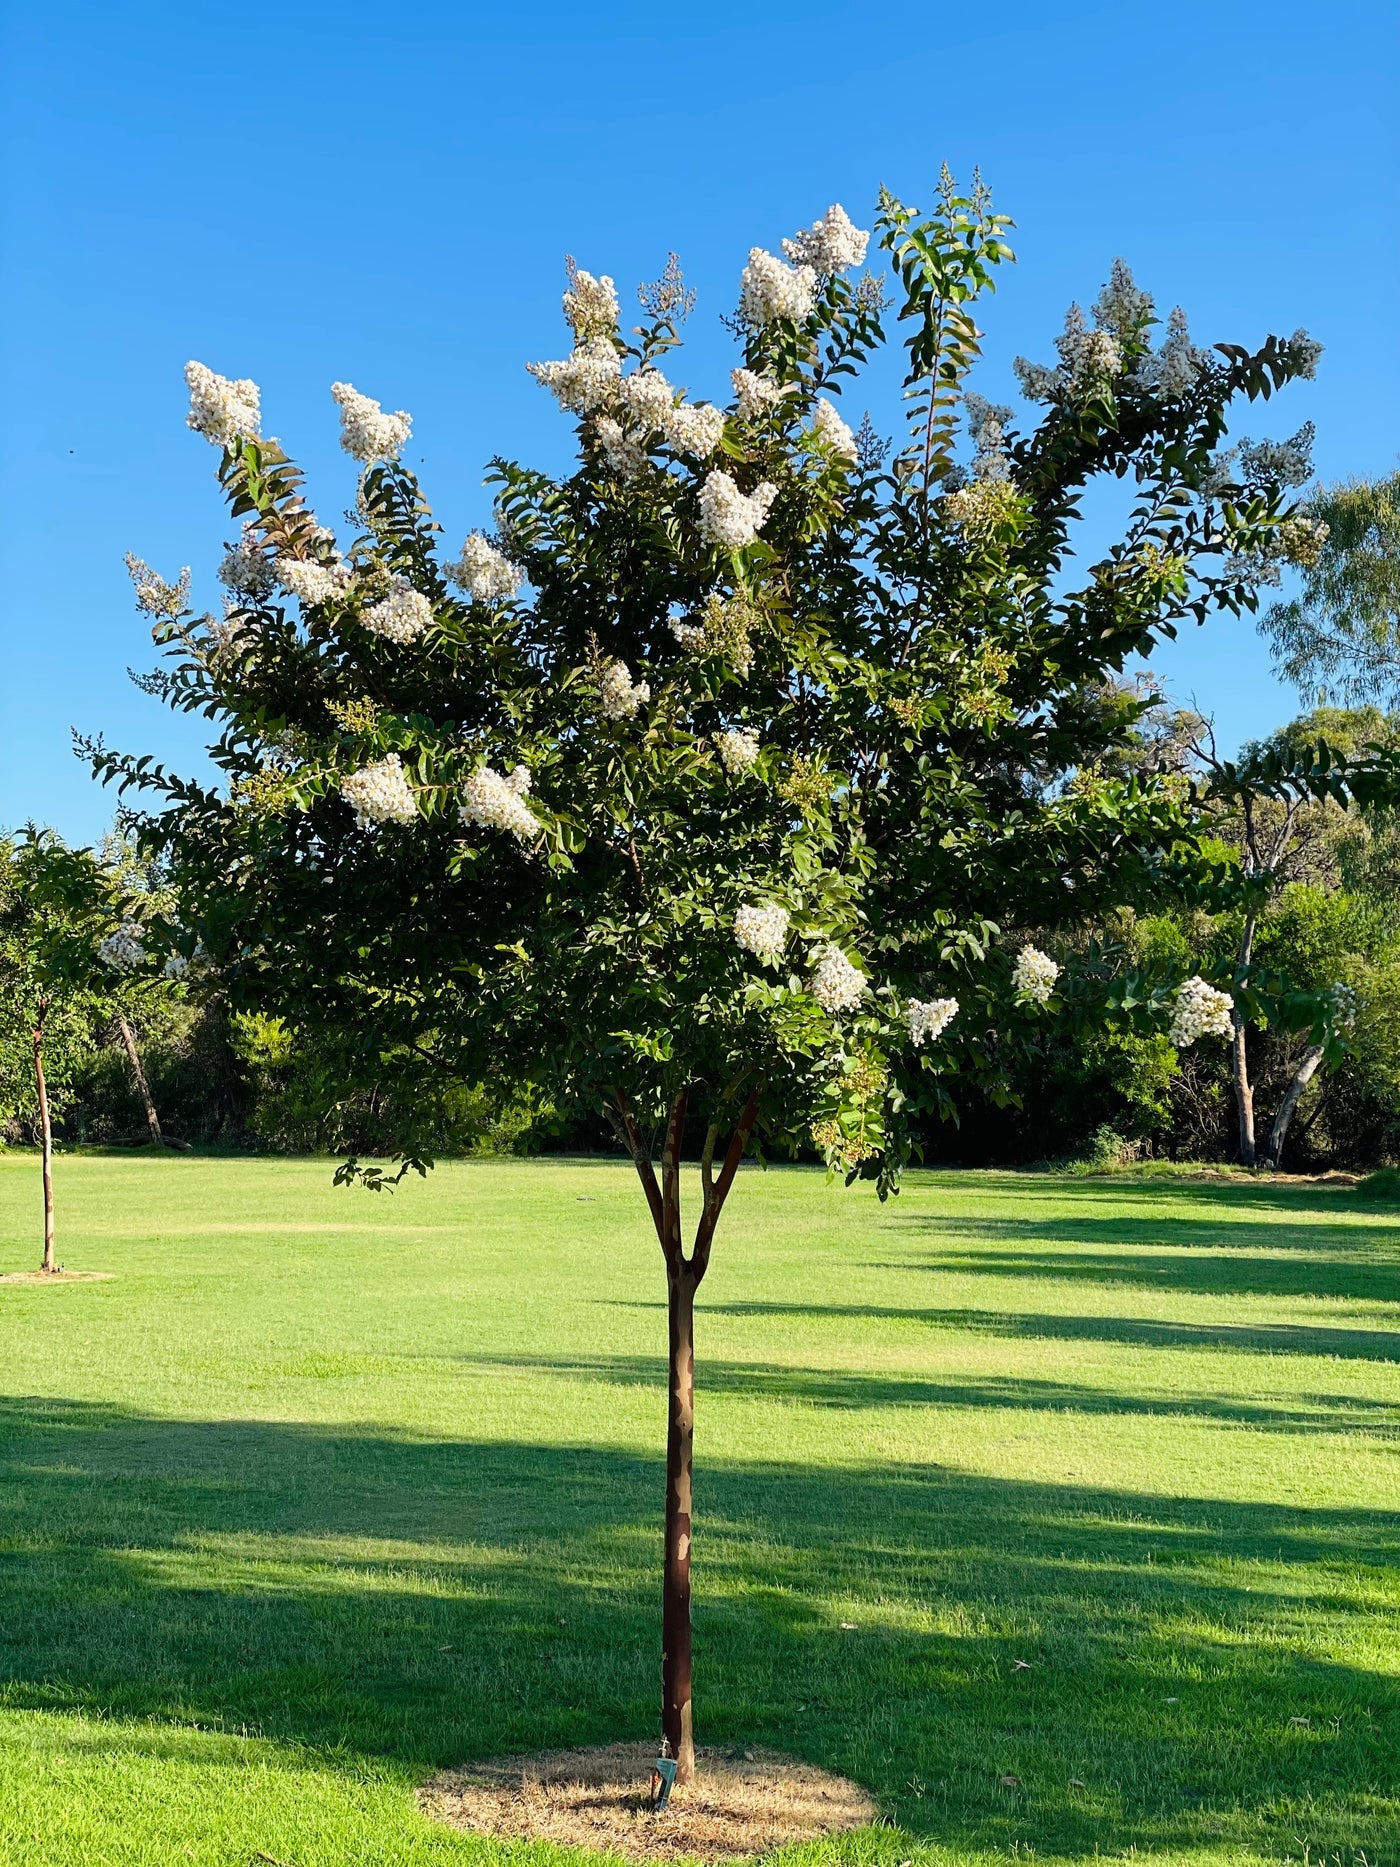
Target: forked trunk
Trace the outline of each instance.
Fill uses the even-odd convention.
[[[677,1781],[689,1781],[694,1773],[692,1674],[691,1567],[694,1394],[693,1321],[696,1280],[685,1266],[668,1272],[669,1346],[669,1388],[666,1472],[662,1637],[662,1728],[667,1750],[678,1762]]]
[[[1264,1154],[1264,1161],[1275,1170],[1279,1168],[1288,1130],[1302,1094],[1322,1061],[1324,1054],[1324,1045],[1311,1045],[1305,1052],[1276,1113]]]
[[[144,1108],[147,1124],[152,1140],[159,1147],[164,1145],[157,1111],[152,1098],[133,1031],[125,1016],[118,1014],[117,1025]]]
[[[680,1162],[689,1095],[682,1089],[669,1113],[659,1186],[651,1159],[621,1092],[616,1093],[615,1126],[634,1161],[663,1252],[668,1284],[668,1414],[663,1561],[662,1642],[662,1733],[664,1749],[677,1763],[676,1782],[689,1783],[695,1774],[692,1671],[691,1568],[693,1530],[694,1300],[709,1263],[716,1225],[757,1116],[758,1090],[751,1092],[733,1132],[717,1179],[711,1177],[718,1126],[711,1126],[700,1164],[704,1202],[690,1259],[686,1259],[681,1243]]]
[[[55,1234],[52,1168],[52,1124],[43,1064],[43,1029],[41,1020],[32,1030],[34,1072],[41,1133],[44,1228],[42,1270],[47,1273],[55,1273]]]

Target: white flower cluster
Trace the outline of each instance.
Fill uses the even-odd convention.
[[[972,470],[975,478],[984,481],[1002,481],[1009,478],[1010,468],[1005,445],[1005,428],[1011,417],[1011,410],[1008,406],[995,404],[973,390],[964,394],[964,407],[969,433],[973,439],[976,451]]]
[[[709,474],[699,494],[700,528],[705,537],[724,548],[737,549],[753,543],[765,521],[777,491],[771,482],[763,481],[750,496],[741,493],[732,477],[724,471],[716,470]]]
[[[640,443],[626,434],[620,422],[608,415],[598,415],[593,428],[602,454],[607,464],[621,480],[630,481],[637,479],[645,471],[648,461],[646,450]]]
[[[812,266],[804,263],[793,269],[764,249],[754,247],[741,277],[740,315],[745,324],[758,329],[784,319],[799,323],[804,322],[811,312],[815,294],[816,274]]]
[[[839,946],[830,943],[820,950],[810,984],[810,990],[821,1006],[830,1013],[853,1008],[864,994],[867,982],[865,975],[854,966]]]
[[[661,371],[650,366],[622,380],[619,386],[619,396],[624,408],[642,430],[661,432],[674,450],[705,458],[717,449],[723,437],[724,416],[722,411],[709,405],[676,404],[676,392]]]
[[[813,415],[813,424],[817,438],[839,458],[850,463],[856,462],[858,451],[855,436],[830,400],[823,398],[816,402]]]
[[[1138,380],[1160,398],[1173,399],[1186,394],[1195,384],[1209,361],[1208,355],[1191,342],[1185,310],[1178,306],[1170,312],[1167,334],[1156,353],[1141,358],[1135,373]]]
[[[1111,329],[1088,329],[1081,306],[1071,304],[1062,334],[1055,340],[1061,363],[1057,369],[1035,364],[1019,356],[1012,365],[1027,399],[1048,402],[1066,389],[1080,398],[1111,393],[1115,378],[1121,373],[1123,365],[1120,343]]]
[[[619,304],[614,281],[609,275],[594,276],[586,270],[576,269],[571,274],[570,285],[563,295],[564,315],[574,332],[576,341],[581,342],[616,329],[619,317]]]
[[[951,997],[926,1001],[910,998],[906,1011],[911,1040],[917,1046],[938,1038],[957,1014],[959,1007],[957,999]]]
[[[530,772],[522,765],[517,765],[507,777],[486,766],[479,767],[467,779],[459,815],[464,824],[497,828],[509,832],[522,842],[532,841],[539,834],[540,823],[522,800],[530,788]]]
[[[260,600],[268,596],[276,581],[273,567],[264,553],[259,536],[251,524],[245,524],[239,542],[227,551],[218,568],[218,579],[235,595]]]
[[[212,444],[224,447],[236,438],[258,436],[260,420],[260,396],[257,384],[249,379],[231,380],[218,375],[193,359],[185,367],[185,378],[190,390],[191,407],[187,420],[189,428],[205,435]]]
[[[699,458],[707,458],[715,452],[723,439],[725,418],[721,410],[711,405],[691,405],[681,404],[672,411],[665,429],[667,440],[675,451],[689,454]]]
[[[1013,970],[1012,981],[1017,997],[1027,1002],[1046,1003],[1053,993],[1061,968],[1050,956],[1032,945],[1027,945],[1021,949]]]
[[[175,584],[165,580],[145,562],[131,553],[126,553],[125,563],[134,586],[138,610],[156,617],[173,620],[188,608],[191,572],[184,566]]]
[[[714,742],[722,763],[730,775],[739,775],[752,768],[757,759],[760,747],[759,737],[756,730],[737,728],[719,731],[714,736]]]
[[[748,904],[739,907],[735,917],[734,932],[737,943],[765,964],[776,966],[780,961],[788,937],[789,915],[787,910],[777,905],[760,906]]]
[[[417,807],[397,753],[390,753],[383,759],[343,778],[339,786],[340,793],[355,811],[357,825],[363,828],[374,823],[390,821],[404,823],[414,821],[417,815]]]
[[[1240,450],[1242,466],[1251,480],[1274,482],[1287,486],[1302,486],[1311,474],[1311,451],[1315,436],[1315,424],[1308,422],[1288,441],[1243,442]]]
[[[344,593],[351,579],[350,567],[338,558],[327,563],[280,555],[275,561],[276,578],[283,589],[296,596],[306,606],[316,606]]]
[[[428,598],[416,590],[404,578],[396,578],[388,596],[364,610],[360,618],[363,626],[373,633],[398,644],[404,644],[416,640],[432,623],[432,608]]]
[[[1287,342],[1300,367],[1299,372],[1302,377],[1310,380],[1315,377],[1316,364],[1324,349],[1324,345],[1312,338],[1304,328],[1299,327]]]
[[[1229,1037],[1232,1029],[1233,1000],[1231,996],[1212,987],[1197,974],[1188,980],[1178,989],[1169,1034],[1172,1044],[1184,1049],[1202,1036]]]
[[[740,416],[745,419],[755,419],[776,405],[788,391],[768,375],[755,373],[744,368],[734,368],[731,372],[731,380]]]
[[[600,705],[603,716],[611,720],[621,720],[632,716],[651,696],[649,684],[642,682],[634,684],[626,663],[619,658],[609,663],[603,671],[600,680]]]
[[[540,383],[552,392],[564,410],[589,415],[610,403],[617,391],[622,363],[615,346],[607,337],[597,336],[578,346],[569,359],[529,364],[528,369]]]
[[[124,921],[119,928],[98,945],[98,954],[105,965],[118,972],[131,972],[145,963],[147,955],[140,938],[142,930],[135,921]]]
[[[782,241],[784,253],[794,265],[812,268],[818,275],[831,275],[861,264],[864,260],[870,235],[855,227],[840,204],[833,204],[810,228]]]
[[[331,394],[341,408],[341,446],[354,458],[365,463],[395,459],[411,435],[411,417],[405,410],[386,415],[379,402],[360,394],[348,383],[337,382],[332,385]]]
[[[523,580],[523,573],[479,532],[474,532],[465,539],[460,558],[447,568],[447,577],[475,600],[488,603],[508,600],[517,592]]]
[[[1093,307],[1095,321],[1098,327],[1125,341],[1137,336],[1154,312],[1154,301],[1151,295],[1137,286],[1130,268],[1120,256],[1113,261],[1109,280],[1102,289]]]

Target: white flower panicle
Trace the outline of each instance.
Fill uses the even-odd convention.
[[[592,414],[611,403],[617,393],[621,369],[621,360],[613,343],[606,336],[597,336],[576,348],[571,357],[561,361],[535,363],[526,366],[539,382],[553,393],[563,409],[580,414]]]
[[[626,434],[621,424],[612,416],[600,415],[595,419],[594,430],[600,450],[607,465],[623,481],[633,481],[642,475],[648,463],[647,451],[641,444]]]
[[[816,273],[809,263],[790,267],[764,249],[754,247],[741,277],[740,316],[749,327],[761,328],[783,319],[802,324],[810,314],[815,296]]]
[[[959,1006],[957,998],[948,997],[925,1002],[911,997],[906,1006],[906,1014],[911,1040],[916,1047],[937,1039],[957,1015]]]
[[[229,548],[219,566],[217,574],[220,581],[235,595],[259,601],[268,595],[276,582],[273,566],[264,552],[257,532],[251,523],[245,525],[238,543]]]
[[[787,910],[775,904],[765,905],[745,904],[738,909],[734,923],[734,935],[737,943],[767,965],[778,965],[788,938],[789,915]]]
[[[751,769],[757,760],[760,747],[758,733],[752,729],[736,728],[717,732],[714,736],[714,742],[722,763],[730,775],[739,775]]]
[[[129,920],[121,923],[118,929],[104,939],[98,946],[98,954],[103,963],[116,972],[128,973],[145,964],[147,957],[146,950],[140,938],[142,930],[138,923]]]
[[[1197,974],[1188,979],[1177,992],[1169,1034],[1172,1043],[1181,1048],[1187,1047],[1203,1036],[1227,1038],[1231,1035],[1233,1003],[1231,995],[1212,987]]]
[[[530,774],[524,766],[516,766],[507,777],[483,765],[473,772],[466,781],[459,814],[463,824],[497,828],[508,832],[521,842],[531,841],[540,833],[540,823],[522,800],[530,787]]]
[[[383,759],[343,778],[339,786],[340,794],[354,809],[358,827],[363,827],[382,822],[413,822],[417,816],[417,806],[397,753],[390,753]]]
[[[870,234],[856,228],[840,204],[833,204],[810,228],[782,241],[784,253],[794,265],[812,268],[818,275],[831,275],[859,265],[864,261]]]
[[[1151,295],[1137,286],[1130,268],[1120,256],[1113,261],[1109,280],[1102,289],[1093,309],[1096,324],[1122,341],[1127,341],[1137,336],[1154,312],[1154,301]]]
[[[738,549],[753,543],[762,528],[777,492],[777,487],[770,482],[762,482],[749,496],[741,493],[732,477],[721,469],[710,472],[699,494],[700,528],[706,538],[725,548]]]
[[[331,386],[332,396],[341,408],[341,446],[354,458],[365,463],[395,459],[411,435],[411,416],[406,412],[384,413],[379,402],[360,394],[349,383],[337,382]]]
[[[1300,366],[1299,374],[1309,381],[1315,377],[1317,362],[1326,347],[1310,336],[1304,328],[1300,327],[1293,333],[1288,342]]]
[[[811,993],[828,1013],[849,1010],[857,1004],[865,992],[867,983],[866,976],[854,966],[839,946],[830,943],[820,950],[810,984]]]
[[[125,562],[134,587],[138,609],[151,616],[173,620],[188,608],[191,574],[188,567],[183,567],[175,584],[165,580],[145,562],[131,553],[126,553]]]
[[[600,706],[602,714],[610,720],[621,720],[632,716],[651,697],[650,686],[644,682],[633,684],[627,664],[619,658],[609,663],[603,671],[600,680]]]
[[[571,274],[569,287],[563,295],[564,314],[578,342],[584,342],[595,336],[615,330],[619,319],[619,304],[614,280],[606,274],[596,277],[584,269],[574,269]]]
[[[432,623],[432,608],[428,598],[413,588],[405,579],[396,578],[388,596],[363,611],[360,618],[362,625],[371,632],[395,643],[406,644],[418,638]]]
[[[856,461],[858,453],[856,437],[829,399],[821,398],[816,402],[813,414],[813,423],[817,437],[839,458],[851,463]]]
[[[1195,385],[1209,360],[1207,353],[1196,347],[1191,340],[1185,311],[1179,305],[1170,312],[1167,334],[1156,353],[1143,357],[1134,373],[1139,381],[1161,399],[1175,399],[1185,394]]]
[[[1012,975],[1012,981],[1017,997],[1027,1002],[1046,1003],[1053,994],[1061,969],[1049,955],[1032,945],[1026,945],[1020,951]]]
[[[464,542],[460,558],[446,569],[448,578],[477,601],[489,603],[510,600],[523,582],[523,572],[489,542],[483,534],[474,531]]]
[[[626,413],[642,427],[648,430],[664,430],[675,403],[676,392],[663,373],[654,367],[647,367],[621,380],[618,386],[618,396]]]
[[[690,405],[682,404],[671,411],[665,426],[666,437],[673,449],[702,459],[711,456],[718,448],[723,438],[725,419],[722,411],[710,405]]]
[[[351,578],[350,567],[338,558],[328,563],[279,555],[275,561],[275,573],[278,582],[284,590],[296,596],[305,606],[316,606],[345,593]]]
[[[1324,522],[1296,516],[1285,520],[1278,526],[1276,535],[1280,555],[1288,562],[1299,568],[1310,569],[1317,567],[1330,533],[1330,527]]]
[[[249,379],[231,380],[218,375],[199,362],[191,360],[185,367],[185,378],[190,390],[190,411],[186,420],[190,428],[204,435],[214,445],[226,447],[236,438],[256,438],[259,432],[260,416],[260,396],[257,384]]]
[[[731,380],[740,416],[751,421],[778,404],[786,393],[784,387],[766,374],[759,374],[743,368],[734,368],[731,372]]]
[[[1302,486],[1312,472],[1311,451],[1316,432],[1314,423],[1308,422],[1287,441],[1242,442],[1240,449],[1241,464],[1247,477],[1255,481],[1274,481],[1289,487]]]

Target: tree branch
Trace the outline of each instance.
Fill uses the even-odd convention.
[[[750,1094],[731,1137],[718,1180],[707,1197],[698,1227],[690,1262],[698,1284],[707,1270],[717,1223],[743,1157],[758,1112],[759,1088],[757,1084]]]
[[[616,1110],[605,1103],[605,1110],[619,1138],[631,1156],[644,1192],[659,1241],[665,1251],[663,1203],[652,1162],[621,1089],[614,1091]]]

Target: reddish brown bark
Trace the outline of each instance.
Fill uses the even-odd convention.
[[[691,1256],[687,1259],[681,1242],[680,1167],[689,1092],[681,1090],[669,1112],[659,1185],[645,1146],[620,1091],[616,1098],[624,1137],[640,1178],[662,1249],[668,1284],[668,1411],[662,1605],[662,1733],[667,1752],[677,1760],[677,1782],[692,1781],[695,1772],[691,1592],[691,1560],[693,1536],[694,1349],[694,1299],[709,1262],[717,1222],[744,1153],[757,1114],[758,1091],[751,1093],[732,1135],[718,1179],[711,1181],[714,1129],[701,1164],[704,1201]]]

